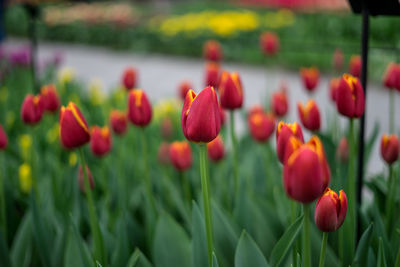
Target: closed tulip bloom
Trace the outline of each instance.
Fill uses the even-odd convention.
[[[78,108],[74,103],[70,102],[67,107],[62,106],[60,112],[59,120],[60,128],[60,137],[62,145],[66,148],[69,149],[80,147],[89,142],[90,138],[90,134],[87,123],[85,119]]]
[[[146,95],[143,90],[133,90],[129,92],[128,107],[128,116],[131,122],[137,126],[141,127],[145,127],[146,126],[150,123],[152,116],[152,108],[150,103]]]
[[[399,154],[399,140],[397,136],[395,135],[388,135],[384,134],[381,139],[381,155],[385,162],[390,165],[396,161],[397,161]]]
[[[337,108],[339,113],[350,118],[358,118],[362,116],[364,112],[365,104],[364,93],[361,84],[357,78],[352,76],[348,74],[344,74],[341,79],[336,95],[336,102]]]
[[[273,32],[265,32],[261,34],[260,39],[260,47],[262,52],[266,55],[274,56],[278,51],[279,49],[279,37]]]
[[[125,70],[122,77],[122,83],[126,90],[129,90],[135,88],[137,84],[137,73],[136,69],[130,67],[126,69]]]
[[[320,129],[320,114],[319,109],[314,100],[309,100],[304,107],[302,103],[298,102],[298,112],[300,119],[302,123],[305,128],[311,131],[316,131]]]
[[[328,186],[330,181],[330,171],[322,144],[318,137],[313,136],[308,143],[302,145],[298,148],[287,158],[283,171],[283,177],[284,187],[287,194],[292,199],[302,203],[308,203],[312,202],[322,195],[325,190]]]
[[[336,157],[343,163],[347,162],[349,157],[349,147],[348,142],[346,138],[347,137],[342,137],[339,143],[336,153]]]
[[[178,89],[178,93],[181,99],[184,101],[185,98],[188,91],[193,88],[192,84],[188,81],[182,81],[179,85]]]
[[[301,76],[304,86],[307,91],[312,92],[315,90],[318,85],[320,77],[320,74],[318,69],[314,67],[309,67],[311,68],[301,68],[300,71]]]
[[[292,123],[294,124],[289,124],[282,121],[278,124],[276,134],[276,144],[277,154],[278,158],[281,163],[284,163],[284,156],[286,148],[287,143],[290,137],[293,136],[297,137],[302,143],[304,143],[304,139],[301,127],[300,126],[297,122]]]
[[[118,135],[124,135],[127,129],[127,117],[126,113],[118,110],[112,110],[110,114],[110,121],[111,127],[114,133]]]
[[[274,93],[273,94],[271,100],[271,108],[274,114],[279,117],[282,117],[286,115],[288,111],[288,107],[289,108],[287,96],[285,91],[278,91]]]
[[[110,131],[107,125],[102,128],[98,126],[93,126],[91,129],[91,136],[90,145],[92,153],[96,156],[100,157],[105,155],[108,154],[111,149],[112,145],[112,141]]]
[[[346,195],[343,190],[340,190],[339,195],[331,189],[327,188],[322,196],[318,200],[316,204],[314,216],[316,226],[323,232],[331,232],[335,231],[339,229],[343,223],[346,217],[347,211],[347,199]]]
[[[86,192],[85,188],[85,184],[84,179],[86,179],[83,171],[82,166],[79,166],[78,175],[78,184],[80,189],[82,193],[84,193]],[[95,185],[94,182],[94,180],[91,172],[87,165],[86,166],[86,171],[89,181],[89,185],[91,190],[93,190]]]
[[[219,79],[220,67],[218,63],[212,62],[208,62],[207,64],[206,62],[205,75],[205,86],[211,86],[215,88],[217,88],[219,84]]]
[[[206,60],[213,61],[219,61],[222,59],[223,55],[222,49],[220,44],[218,41],[214,40],[209,40],[205,42],[203,48],[203,55]]]
[[[383,83],[385,87],[389,88],[387,89],[392,89],[396,88],[400,80],[400,65],[394,64],[396,63],[391,62],[388,66],[384,75]]]
[[[41,97],[43,101],[44,106],[44,110],[52,113],[57,111],[60,105],[60,102],[55,86],[51,84],[52,85],[49,85],[42,87],[41,92]]]
[[[361,69],[362,61],[360,56],[358,55],[354,55],[352,56],[351,56],[349,64],[349,73],[353,76],[360,78],[361,74]]]
[[[187,93],[184,103],[181,116],[181,123],[184,136],[190,141],[207,143],[216,138],[220,130],[221,122],[221,115],[219,106],[217,96],[213,87],[209,86],[204,89],[197,95],[191,90]]]
[[[248,114],[248,118],[249,118],[253,115],[257,113],[263,113],[265,112],[263,107],[260,105],[256,105],[252,106],[249,110]]]
[[[34,125],[38,123],[41,119],[44,111],[44,105],[43,100],[42,100],[40,95],[36,96],[34,96],[30,94],[28,94],[25,98],[21,108],[21,118],[23,122],[30,125]]]
[[[182,171],[186,170],[190,168],[192,164],[192,153],[190,145],[187,141],[176,141],[172,143],[171,143],[169,147],[169,156],[170,160],[173,165],[177,170]]]
[[[165,165],[169,164],[170,161],[169,154],[170,145],[166,142],[162,142],[159,147],[158,152],[158,160],[161,164]]]
[[[283,156],[283,164],[285,164],[286,163],[288,158],[292,155],[292,153],[302,146],[305,143],[295,136],[290,136],[286,144]]]
[[[224,144],[222,138],[218,135],[215,139],[207,144],[208,157],[209,157],[212,161],[217,162],[224,158],[225,153]]]
[[[4,150],[7,147],[8,143],[8,139],[6,134],[1,124],[0,127],[0,150]]]
[[[331,102],[336,102],[336,98],[337,90],[339,86],[341,78],[335,77],[337,78],[332,78],[329,85],[330,99],[333,101]]]
[[[262,143],[268,140],[273,133],[275,129],[275,118],[273,114],[262,112],[257,112],[250,115],[250,116],[248,120],[251,136],[257,141],[261,143]]]
[[[339,71],[341,70],[343,66],[344,58],[343,52],[339,49],[336,49],[333,55],[333,66],[335,70]]]
[[[239,74],[235,72],[231,73],[227,72],[222,72],[220,83],[218,89],[220,96],[221,106],[225,109],[233,110],[241,107],[243,103],[243,90],[242,85]]]

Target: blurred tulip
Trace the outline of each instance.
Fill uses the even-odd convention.
[[[334,53],[333,56],[333,66],[336,71],[340,71],[343,67],[344,57],[343,52],[338,48],[336,48]]]
[[[42,118],[42,117],[44,110],[44,104],[42,99],[40,95],[36,96],[34,96],[30,94],[28,94],[25,98],[21,108],[21,118],[23,122],[29,125],[34,125],[38,123]]]
[[[273,94],[271,100],[271,108],[274,114],[278,117],[282,117],[286,115],[288,111],[289,106],[288,105],[288,101],[287,97],[286,92],[282,91],[278,91],[274,93]]]
[[[219,42],[215,40],[209,40],[205,42],[203,48],[203,55],[206,60],[213,61],[217,62],[221,60],[223,56],[223,54],[221,46]]]
[[[397,136],[395,135],[388,135],[384,134],[381,139],[381,155],[385,162],[390,165],[397,161],[399,154],[399,140]]]
[[[239,74],[235,72],[231,73],[224,71],[221,76],[220,83],[218,89],[220,96],[221,106],[225,109],[233,110],[241,107],[243,103],[243,89]]]
[[[274,131],[275,129],[275,118],[273,114],[262,112],[256,112],[249,116],[248,123],[250,130],[251,136],[257,141],[261,143],[262,143],[268,140]]]
[[[320,77],[320,74],[318,69],[314,67],[309,67],[311,68],[302,68],[300,69],[300,73],[305,89],[309,92],[313,92],[316,88],[318,85]]]
[[[91,136],[90,145],[92,153],[96,156],[100,157],[105,155],[108,154],[111,149],[112,145],[112,140],[110,132],[110,131],[107,125],[102,128],[98,126],[92,126],[91,131]]]
[[[362,116],[364,112],[365,105],[364,94],[361,84],[357,78],[352,76],[348,74],[344,74],[341,79],[336,95],[336,100],[337,108],[339,113],[350,118],[358,118]]]
[[[332,78],[329,85],[330,86],[329,90],[330,94],[330,99],[331,97],[332,102],[336,102],[336,98],[337,90],[339,86],[341,78],[339,77],[335,77],[337,78]]]
[[[208,62],[207,64],[206,62],[205,75],[205,86],[211,86],[215,88],[217,88],[219,84],[219,78],[220,66],[218,63],[212,62]]]
[[[137,126],[142,127],[143,127],[147,126],[150,122],[152,117],[152,108],[147,96],[143,90],[131,90],[129,94],[128,107],[128,116],[131,122]]]
[[[179,95],[182,100],[184,101],[185,98],[188,91],[193,88],[192,84],[188,81],[183,81],[179,84],[178,93]]]
[[[292,123],[294,124],[289,124],[282,121],[278,123],[276,134],[276,144],[277,154],[278,158],[281,163],[284,163],[284,159],[286,147],[288,141],[291,136],[295,136],[296,137],[303,143],[304,143],[304,139],[301,127],[300,126],[297,122]]]
[[[158,160],[161,164],[166,165],[170,163],[169,153],[170,145],[166,142],[162,142],[159,147],[158,152]]]
[[[360,56],[358,55],[352,55],[350,59],[349,66],[349,73],[353,76],[360,78],[361,74],[361,69],[362,61]]]
[[[220,130],[221,122],[221,116],[217,96],[213,87],[209,86],[205,88],[197,95],[191,90],[187,93],[184,103],[181,116],[181,124],[184,135],[189,141],[196,142],[202,142],[207,143],[216,138]]]
[[[44,110],[51,112],[56,112],[58,109],[60,105],[60,102],[56,88],[53,84],[49,84],[51,85],[44,86],[42,87],[41,92],[41,99],[43,100]]]
[[[290,136],[286,144],[283,156],[283,161],[284,165],[286,163],[288,158],[292,155],[292,153],[302,146],[304,142],[295,136]]]
[[[83,166],[79,166],[78,175],[78,184],[80,189],[82,193],[84,193],[86,192],[85,188],[85,184],[84,180],[85,178],[84,173],[82,167]],[[93,190],[95,186],[93,177],[91,172],[87,165],[86,166],[86,171],[89,181],[90,189]]]
[[[300,119],[302,123],[305,128],[311,131],[318,131],[320,128],[320,120],[321,122],[319,109],[314,100],[309,100],[304,107],[302,103],[298,102],[298,112]]]
[[[346,195],[343,190],[340,190],[339,195],[331,189],[327,188],[322,196],[318,200],[316,204],[315,209],[314,217],[316,226],[323,232],[331,232],[335,231],[339,229],[343,223],[346,217],[347,211],[347,199]]]
[[[190,168],[192,164],[192,153],[190,145],[187,141],[176,141],[172,143],[171,143],[169,147],[169,158],[171,162],[176,169],[180,171],[182,171],[186,170]]]
[[[19,170],[19,181],[20,189],[23,193],[27,194],[31,192],[32,187],[33,183],[31,167],[27,163],[23,163],[25,164],[20,165]]]
[[[342,137],[340,141],[336,152],[336,156],[342,163],[346,163],[348,161],[349,155],[349,145],[346,137]]]
[[[137,83],[137,72],[135,68],[129,67],[125,69],[122,78],[122,84],[123,84],[125,89],[128,90],[130,90],[136,87]]]
[[[222,139],[220,135],[218,135],[215,139],[207,144],[208,157],[212,160],[212,161],[217,162],[224,158],[225,152],[224,144]]]
[[[220,106],[222,105],[219,105],[220,115],[221,122],[221,126],[223,126],[225,124],[226,120],[226,111]]]
[[[260,47],[262,52],[266,55],[275,56],[279,49],[279,37],[273,32],[265,32],[261,34],[260,39]]]
[[[58,73],[58,80],[63,86],[73,81],[75,77],[75,71],[73,68],[67,67],[63,67]]]
[[[168,117],[166,117],[162,119],[161,124],[161,136],[166,140],[170,139],[172,137],[173,133],[173,124],[170,118]]]
[[[68,149],[76,148],[82,146],[90,141],[90,134],[87,122],[78,108],[73,102],[69,102],[67,107],[62,106],[60,112],[59,122],[60,126],[60,134],[61,142],[64,147]]]
[[[1,124],[0,125],[0,150],[2,150],[6,149],[6,148],[8,144],[8,139],[6,134]]]
[[[263,107],[260,105],[256,105],[252,106],[249,110],[248,115],[248,119],[253,115],[257,113],[263,113],[265,112]]]
[[[112,110],[110,114],[110,121],[111,127],[114,133],[118,135],[124,135],[127,129],[127,117],[126,113],[118,110]]]
[[[398,88],[398,84],[400,83],[400,65],[394,64],[396,63],[391,62],[387,67],[386,71],[384,75],[383,82],[384,86],[390,89]]]

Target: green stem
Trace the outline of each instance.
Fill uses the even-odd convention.
[[[321,247],[320,259],[319,263],[319,267],[323,267],[324,266],[326,250],[328,235],[328,233],[324,232],[323,232],[323,237]]]
[[[397,253],[395,264],[395,267],[400,267],[400,246]]]
[[[233,166],[234,182],[234,186],[233,203],[235,202],[237,197],[238,191],[239,182],[238,173],[238,162],[237,145],[237,141],[235,133],[235,132],[234,111],[232,109],[230,112],[230,131],[232,144],[233,160]]]
[[[107,263],[106,260],[106,254],[104,249],[104,245],[99,226],[96,212],[89,180],[86,168],[87,165],[85,161],[84,153],[82,148],[80,148],[79,151],[80,158],[82,170],[84,175],[84,179],[85,193],[87,197],[88,207],[89,213],[90,225],[94,241],[94,256],[95,260],[99,261],[105,267]]]
[[[265,158],[265,173],[266,177],[265,180],[266,190],[267,196],[270,196],[272,191],[272,176],[270,172],[271,162],[269,154],[269,144],[270,143],[266,142],[266,149],[262,149],[264,150]]]
[[[1,159],[0,164],[1,162],[0,171],[0,199],[1,219],[0,223],[3,231],[4,238],[5,239],[7,244],[7,226],[6,207],[5,197],[4,184],[3,174],[4,168],[4,160],[3,153],[0,154]]]
[[[204,216],[206,228],[208,255],[209,266],[211,267],[212,265],[213,242],[212,223],[210,202],[209,185],[209,181],[207,169],[207,146],[204,144],[200,144],[200,167],[201,179],[202,193],[204,209],[205,216]]]
[[[390,133],[394,133],[394,93],[394,89],[390,89],[389,92],[390,92],[389,95],[389,131]]]
[[[338,230],[339,232],[338,242],[339,258],[342,263],[342,267],[343,266],[344,260],[344,227],[342,227]]]
[[[387,232],[390,237],[391,232],[393,216],[393,208],[395,203],[396,191],[396,185],[397,187],[394,170],[392,165],[390,165],[389,168],[388,192],[387,194],[386,203],[386,212],[387,218],[386,222]]]
[[[147,197],[154,215],[158,214],[157,213],[154,196],[153,195],[152,188],[152,184],[150,175],[150,171],[148,159],[148,158],[147,137],[145,132],[145,128],[142,128],[142,144],[143,148],[142,155],[143,153],[144,171],[144,175],[145,185]]]
[[[38,188],[38,184],[36,172],[36,160],[37,154],[36,156],[35,137],[35,127],[37,126],[32,126],[30,130],[30,133],[32,141],[30,157],[32,157],[28,160],[30,160],[31,167],[32,183],[35,197],[39,205],[40,202]]]
[[[290,202],[291,204],[291,223],[293,224],[296,219],[297,211],[296,202],[291,200]],[[298,247],[297,249],[297,244],[296,242],[293,246],[292,251],[292,258],[293,266],[297,266],[297,253]]]
[[[304,214],[303,236],[303,267],[311,267],[311,252],[310,233],[310,208],[309,204],[303,204]]]

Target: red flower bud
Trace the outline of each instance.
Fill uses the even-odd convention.
[[[137,84],[137,72],[135,68],[130,67],[126,69],[125,70],[122,77],[122,83],[125,88],[125,89],[129,90],[135,88]]]
[[[28,94],[25,98],[21,108],[21,118],[23,122],[30,125],[34,125],[40,121],[42,117],[44,110],[44,104],[42,99],[40,95],[36,96],[34,96],[30,94]]]
[[[384,75],[383,83],[386,88],[391,89],[397,88],[399,83],[400,83],[400,65],[394,64],[396,63],[391,62],[388,66]]]
[[[110,114],[110,121],[111,127],[114,133],[118,135],[124,135],[127,129],[127,118],[126,113],[118,110],[112,110]]]
[[[337,48],[334,53],[333,56],[333,67],[338,71],[340,71],[341,70],[343,66],[344,58],[343,52],[339,49]]]
[[[168,143],[164,142],[162,142],[159,147],[158,152],[158,160],[160,163],[165,165],[169,163],[170,161],[169,155],[170,145]]]
[[[300,119],[302,123],[305,128],[311,131],[316,131],[320,129],[320,113],[318,107],[315,102],[314,100],[309,100],[305,106],[304,107],[302,103],[298,102],[298,112]]]
[[[397,136],[395,135],[388,135],[384,134],[381,139],[381,155],[385,162],[390,165],[395,162],[398,158],[399,154],[399,140]]]
[[[278,51],[279,49],[279,37],[273,32],[265,32],[261,34],[260,39],[260,47],[262,52],[266,55],[274,56]]]
[[[1,124],[0,127],[0,150],[4,150],[7,147],[8,143],[8,139],[6,134]]]
[[[271,108],[274,114],[279,117],[282,117],[286,115],[288,111],[288,101],[287,96],[285,91],[278,91],[274,93],[273,94],[271,100]]]
[[[215,139],[207,144],[208,157],[209,157],[212,161],[217,162],[224,158],[225,153],[224,144],[222,139],[219,134]]]
[[[129,94],[128,105],[128,116],[131,122],[137,126],[143,127],[147,126],[150,122],[152,117],[152,110],[151,105],[144,91],[140,90],[131,90]]]
[[[297,137],[304,144],[304,140],[302,130],[300,126],[297,122],[292,123],[294,124],[289,124],[282,121],[278,123],[276,134],[276,144],[277,154],[278,158],[281,163],[284,163],[284,156],[286,148],[287,143],[290,137],[293,136]]]
[[[256,112],[251,115],[250,115],[248,119],[248,123],[250,130],[251,136],[257,141],[261,143],[262,143],[268,140],[274,131],[275,129],[275,118],[273,114],[262,112]]]
[[[188,91],[193,88],[192,84],[188,81],[183,81],[179,84],[178,93],[179,95],[182,100],[184,101],[185,98]]]
[[[340,82],[341,79],[337,77],[338,78],[332,78],[329,85],[330,86],[329,90],[330,94],[330,99],[331,97],[332,102],[336,102],[336,98],[337,90],[339,86]]]
[[[213,61],[219,61],[222,59],[223,55],[222,49],[220,44],[218,41],[214,40],[208,40],[208,41],[204,43],[203,50],[203,55],[206,60]]]
[[[80,189],[82,193],[84,193],[86,192],[85,188],[85,184],[84,181],[85,177],[83,171],[82,166],[79,166],[78,175],[78,184]],[[86,166],[86,171],[89,181],[90,189],[93,190],[95,185],[94,182],[94,180],[91,172],[87,165]]]
[[[220,130],[221,120],[220,108],[219,108],[217,96],[213,87],[209,86],[204,89],[197,95],[191,90],[187,93],[184,103],[181,116],[181,124],[184,135],[189,141],[196,142],[203,142],[207,143],[216,138]]]
[[[336,156],[340,161],[344,163],[348,161],[349,155],[349,147],[348,142],[346,138],[347,137],[342,137],[340,141],[337,149]]]
[[[62,106],[60,112],[59,120],[60,126],[60,136],[62,145],[66,148],[74,148],[79,147],[87,143],[90,139],[90,135],[87,122],[76,105],[70,101],[67,107]]]
[[[44,86],[42,87],[41,92],[41,99],[43,100],[44,106],[44,110],[51,112],[53,112],[52,113],[57,111],[60,105],[60,102],[55,86],[51,84],[50,85]]]
[[[173,134],[173,124],[170,118],[168,117],[164,117],[161,123],[161,134],[163,138],[167,140],[171,138]]]
[[[320,77],[320,74],[318,69],[314,67],[309,67],[311,68],[302,68],[300,69],[300,73],[304,86],[307,91],[312,92],[315,90],[318,85]]]
[[[263,113],[265,112],[263,107],[259,105],[256,105],[252,106],[249,110],[248,115],[248,119],[253,115],[257,113]]]
[[[360,78],[361,74],[361,69],[362,61],[360,56],[358,55],[352,55],[350,59],[349,66],[349,73],[353,76]]]
[[[331,189],[327,188],[322,196],[318,200],[316,204],[314,217],[316,226],[323,232],[331,232],[335,231],[340,228],[344,221],[347,213],[347,199],[346,195],[343,190],[340,190],[339,195]]]
[[[336,95],[336,100],[337,108],[339,113],[350,118],[358,118],[362,116],[364,112],[365,105],[364,94],[362,87],[358,79],[348,74],[344,74],[341,79]]]
[[[301,140],[294,136],[290,136],[290,137],[287,142],[285,149],[283,158],[283,162],[284,164],[286,163],[288,158],[292,155],[292,153],[302,146],[305,143],[301,141]]]
[[[242,85],[239,74],[235,72],[231,73],[224,71],[221,76],[220,83],[218,89],[220,96],[221,106],[225,109],[233,110],[241,107],[243,103],[243,90]]]
[[[172,143],[171,143],[169,147],[169,157],[171,161],[171,162],[177,170],[182,171],[186,170],[190,168],[192,164],[192,153],[190,145],[187,141],[176,141]]]
[[[217,88],[219,84],[219,77],[220,67],[218,63],[212,62],[208,62],[207,64],[206,62],[205,75],[205,86],[211,86]]]
[[[91,139],[90,144],[92,153],[96,156],[100,157],[105,155],[108,154],[111,149],[112,145],[112,140],[110,132],[108,126],[103,126],[105,127],[101,128],[98,126],[93,126],[91,129]]]
[[[283,176],[284,188],[289,197],[301,203],[309,203],[315,200],[322,194],[329,184],[330,180],[330,174],[329,165],[328,165],[322,143],[318,137],[313,136],[308,143],[302,145],[290,155],[284,165]]]

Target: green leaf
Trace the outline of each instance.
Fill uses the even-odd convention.
[[[137,249],[135,249],[135,250],[131,255],[128,261],[127,267],[134,267],[138,261],[140,256],[140,251]]]
[[[118,222],[116,226],[115,232],[117,233],[117,237],[115,240],[116,244],[114,245],[116,246],[112,257],[112,264],[110,265],[117,267],[121,266],[125,266],[126,262],[128,261],[130,250],[128,235],[126,224],[124,219],[122,219],[126,216],[122,216],[122,217]]]
[[[7,247],[7,243],[4,237],[2,230],[0,228],[0,261],[2,265],[0,266],[9,267],[11,266],[11,264],[9,252]]]
[[[192,208],[192,246],[193,266],[208,266],[208,261],[206,237],[206,233],[204,221],[203,217],[198,206],[195,201],[193,201]]]
[[[366,140],[365,153],[364,159],[367,166],[373,147],[375,142],[378,136],[380,126],[378,121],[376,121],[374,125],[373,131],[368,139]]]
[[[272,266],[278,266],[282,263],[289,252],[301,230],[303,225],[303,216],[299,216],[296,220],[285,232],[280,239],[276,244],[271,253],[270,262]]]
[[[12,266],[25,267],[29,266],[31,260],[32,252],[32,243],[31,220],[31,212],[27,212],[21,222],[17,232],[10,252],[11,256]]]
[[[136,248],[130,257],[127,265],[129,267],[152,267],[152,265],[148,260],[143,254],[140,250],[139,248]]]
[[[362,266],[360,267],[366,266],[367,261],[368,257],[368,251],[372,237],[373,233],[373,224],[372,222],[366,230],[365,230],[360,239],[358,246],[356,250],[355,256],[353,260],[352,266]]]
[[[377,206],[376,203],[373,202],[372,210],[373,214],[376,232],[376,236],[378,236],[383,239],[382,240],[384,250],[383,250],[386,256],[386,260],[388,261],[389,265],[389,266],[393,266],[394,262],[393,257],[391,253],[391,248],[388,237],[386,233],[385,226],[382,219]]]
[[[236,250],[235,257],[235,267],[246,267],[251,266],[264,267],[268,267],[269,265],[261,251],[257,245],[251,237],[244,231],[243,231],[238,243]]]
[[[387,265],[384,251],[382,238],[380,236],[379,241],[378,257],[377,262],[377,267],[387,267]]]
[[[212,267],[219,267],[218,261],[214,252],[212,254]],[[206,266],[208,265],[203,265]]]

